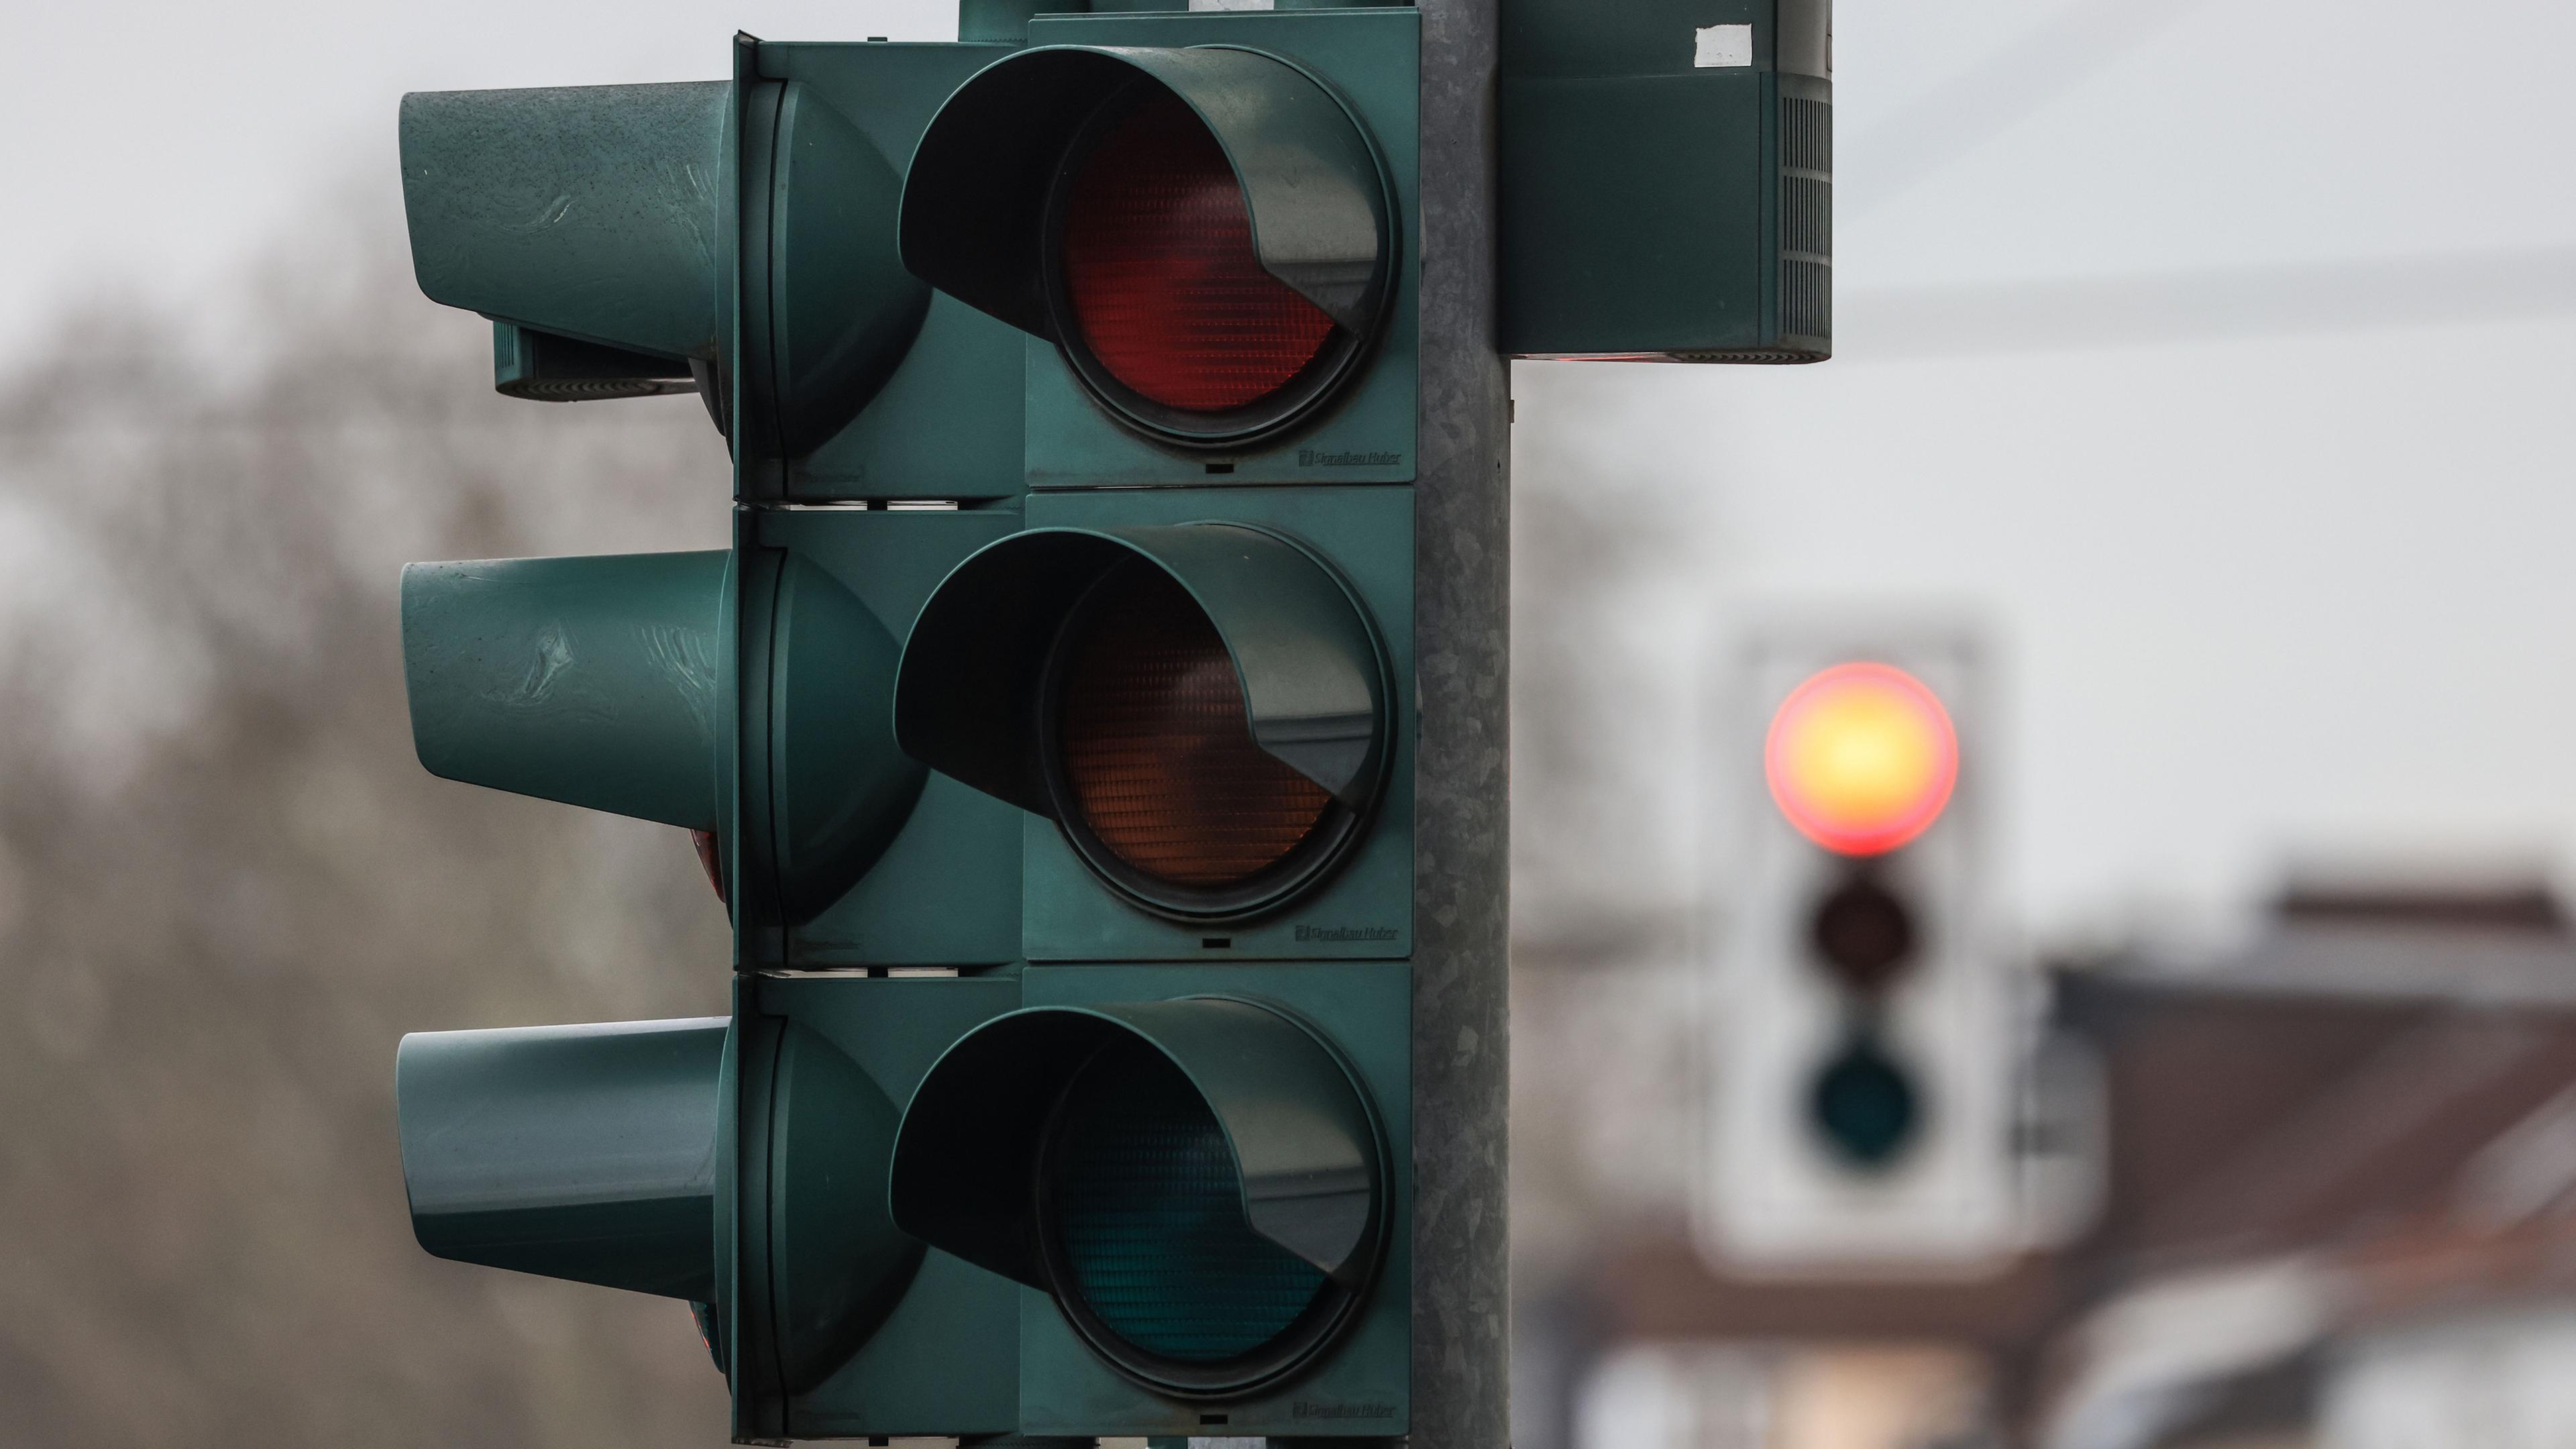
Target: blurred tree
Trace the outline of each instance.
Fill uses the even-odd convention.
[[[404,560],[725,545],[724,448],[691,398],[540,407],[490,394],[486,330],[417,296],[393,220],[368,214],[306,230],[249,286],[254,321],[208,348],[184,319],[126,305],[80,314],[0,388],[0,1236],[0,1444],[640,1446],[722,1443],[726,1398],[681,1304],[433,1261],[410,1238],[393,1124],[392,1051],[404,1030],[724,1012],[729,938],[683,833],[439,781],[421,771],[410,748],[398,653],[396,568]]]

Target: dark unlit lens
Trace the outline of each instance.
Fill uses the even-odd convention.
[[[1051,1148],[1056,1227],[1071,1290],[1109,1332],[1153,1357],[1184,1364],[1214,1364],[1242,1358],[1275,1341],[1307,1311],[1327,1283],[1322,1272],[1253,1232],[1246,1221],[1239,1172],[1221,1126],[1188,1078],[1156,1051],[1125,1046],[1102,1053],[1069,1088],[1057,1137]]]
[[[1138,105],[1112,125],[1081,165],[1067,201],[1063,238],[1066,283],[1083,344],[1115,380],[1155,403],[1186,411],[1215,413],[1250,406],[1284,387],[1322,353],[1335,325],[1326,313],[1263,269],[1254,250],[1250,216],[1232,165],[1204,123],[1180,99],[1163,92]]]
[[[1876,1041],[1864,1035],[1848,1043],[1818,1074],[1811,1088],[1811,1109],[1822,1136],[1837,1155],[1855,1167],[1874,1169],[1891,1165],[1913,1138],[1919,1110],[1915,1089],[1905,1074]]]
[[[1240,884],[1283,860],[1318,829],[1332,805],[1328,792],[1261,749],[1253,740],[1239,677],[1222,639],[1194,599],[1158,568],[1130,563],[1106,580],[1067,647],[1060,710],[1061,764],[1083,827],[1118,860],[1156,881],[1210,889]]]
[[[1884,992],[1908,966],[1916,949],[1913,919],[1904,902],[1875,878],[1864,875],[1846,880],[1819,903],[1811,928],[1812,942],[1825,966],[1848,989],[1868,997]]]

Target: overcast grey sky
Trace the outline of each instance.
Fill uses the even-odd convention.
[[[2292,852],[2576,854],[2576,535],[2572,172],[2576,7],[2540,0],[1975,1],[1842,0],[1837,18],[1839,360],[1806,369],[1522,367],[1523,488],[1616,477],[1617,501],[1688,539],[1690,564],[1639,582],[1636,648],[1676,682],[1639,714],[1678,745],[1707,644],[1743,599],[1937,598],[1991,619],[2004,657],[1995,788],[2013,905],[2044,932],[2104,925],[2151,901],[2207,911],[2247,899]],[[19,8],[0,66],[11,224],[0,236],[0,337],[21,344],[71,297],[134,286],[173,302],[221,295],[231,271],[338,179],[376,175],[392,205],[395,98],[406,89],[719,77],[733,28],[777,38],[946,38],[954,9],[934,0],[679,5],[671,0],[363,7],[255,0],[226,7],[97,1]],[[2107,310],[2153,345],[2107,345],[2076,322]],[[1677,841],[1692,823],[1678,801],[1639,838]],[[2141,275],[2163,282],[2033,290],[2038,283]],[[2518,317],[2526,274],[2549,295]]]

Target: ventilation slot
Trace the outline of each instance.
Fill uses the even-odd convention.
[[[1790,336],[1824,339],[1831,336],[1831,230],[1832,174],[1831,107],[1827,102],[1784,95],[1781,102],[1781,196],[1780,215],[1782,330]]]

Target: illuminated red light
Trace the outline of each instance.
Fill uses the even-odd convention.
[[[1911,674],[1881,663],[1854,662],[1828,668],[1798,685],[1776,711],[1765,744],[1766,773],[1773,799],[1790,823],[1814,843],[1841,854],[1870,857],[1894,850],[1917,838],[1937,820],[1951,797],[1959,763],[1954,725],[1937,696]]]
[[[1322,353],[1336,325],[1327,314],[1262,268],[1254,250],[1250,216],[1234,171],[1214,136],[1184,102],[1166,93],[1138,106],[1113,125],[1081,165],[1066,204],[1062,251],[1069,298],[1082,345],[1116,381],[1152,402],[1184,411],[1214,413],[1250,406],[1283,388]]]

